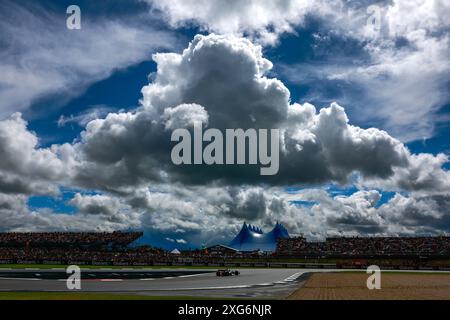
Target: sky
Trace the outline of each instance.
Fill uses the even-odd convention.
[[[292,235],[302,235],[314,241],[330,236],[441,235],[450,233],[450,139],[450,22],[450,2],[443,0],[394,0],[390,1],[226,0],[16,1],[1,1],[0,7],[0,231],[85,231],[144,230],[142,242],[169,249],[182,249],[229,242],[245,221],[269,231],[279,220]],[[259,176],[259,165],[175,165],[171,161],[172,131],[181,128],[191,129],[200,118],[205,129],[280,129],[279,173],[272,176]],[[67,8],[75,3],[81,10],[81,29],[67,29]]]

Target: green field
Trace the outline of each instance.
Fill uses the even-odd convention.
[[[172,296],[152,296],[134,295],[124,294],[102,293],[74,293],[66,292],[68,293],[50,292],[0,292],[0,300],[217,300],[209,297]]]

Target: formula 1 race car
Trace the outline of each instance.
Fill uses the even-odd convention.
[[[241,273],[237,270],[223,269],[221,269],[217,271],[216,274],[218,277],[237,276]]]

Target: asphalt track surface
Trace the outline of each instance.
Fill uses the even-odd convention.
[[[242,273],[238,276],[224,277],[216,277],[215,270],[207,269],[196,270],[188,269],[162,269],[158,270],[146,269],[135,270],[127,269],[114,270],[94,269],[83,269],[81,276],[81,292],[96,292],[119,293],[159,296],[188,296],[234,298],[267,298],[276,299],[286,297],[304,283],[312,272],[335,272],[348,270],[324,269],[237,269]],[[18,269],[10,270],[0,269],[0,292],[68,292],[66,284],[66,275],[63,269],[56,270],[24,269]]]
[[[302,275],[309,270],[289,269],[239,269],[240,276],[217,277],[214,270],[194,270],[190,269],[180,270],[102,270],[84,269],[81,274],[81,292],[133,293],[143,295],[191,296],[244,297],[264,297],[273,298],[284,297],[297,288]],[[67,276],[63,269],[57,270],[27,270],[16,269],[12,270],[0,270],[0,291],[7,292],[17,291],[24,292],[68,292],[66,281]]]

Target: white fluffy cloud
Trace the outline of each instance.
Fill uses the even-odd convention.
[[[204,107],[209,114],[210,127],[222,128],[226,125],[237,128],[246,128],[256,126],[267,126],[274,125],[286,116],[289,96],[289,91],[279,80],[266,77],[266,73],[272,69],[272,63],[263,57],[261,46],[253,45],[248,39],[213,35],[207,36],[196,36],[182,54],[168,53],[159,53],[152,57],[159,67],[153,81],[142,89],[143,97],[142,104],[147,110],[161,114],[167,108],[172,108],[185,103],[196,103]]]
[[[369,235],[435,235],[446,234],[450,232],[450,212],[448,208],[449,200],[449,194],[423,196],[419,196],[395,194],[389,201],[380,205],[381,195],[377,190],[358,191],[348,196],[339,195],[332,197],[326,190],[316,189],[308,189],[300,191],[296,194],[283,197],[287,200],[293,200],[310,201],[313,205],[309,207],[295,207],[296,216],[304,220],[304,225],[294,229],[311,237],[322,238],[329,236],[344,235],[348,236]]]
[[[82,195],[79,193],[77,193],[69,203],[77,207],[81,212],[89,214],[102,214],[111,216],[117,214],[121,208],[121,204],[117,198],[112,198],[105,195]]]
[[[326,18],[319,16],[324,26],[315,33],[315,41],[312,46],[322,61],[311,65],[306,62],[300,62],[296,66],[288,65],[279,69],[291,82],[312,87],[308,98],[324,101],[338,99],[339,103],[346,105],[351,109],[351,115],[357,122],[374,124],[387,130],[395,137],[405,142],[431,138],[439,124],[448,120],[448,116],[443,116],[438,112],[449,103],[448,87],[450,66],[450,36],[447,16],[450,9],[449,1],[437,0],[394,0],[373,4],[379,13],[377,22],[380,27],[379,31],[374,31],[371,16],[374,11],[367,12],[368,4],[346,4],[343,11],[337,10]],[[354,47],[353,51],[348,49],[340,50],[341,43]],[[335,91],[343,88],[338,98]],[[330,84],[333,88],[331,97],[329,93]],[[352,56],[356,51],[360,55]]]
[[[126,217],[119,219],[115,216],[111,217],[106,217],[102,215],[96,215],[80,213],[74,214],[65,214],[53,211],[49,209],[41,209],[37,211],[30,210],[27,205],[28,197],[24,195],[12,194],[4,194],[0,192],[0,231],[5,232],[26,232],[33,231],[37,232],[48,231],[109,231],[120,230],[130,228],[140,228],[141,224],[134,214],[130,214]]]
[[[173,243],[182,244],[187,244],[187,241],[181,238],[182,239],[174,239],[167,237],[164,239],[166,240]]]
[[[326,228],[322,228],[322,238],[324,235],[343,234],[348,235],[371,234],[383,234],[386,230],[385,221],[377,211],[376,206],[381,197],[378,191],[359,191],[349,196],[339,196],[331,197],[328,193],[323,190],[305,190],[299,196],[300,199],[315,202],[315,205],[310,208],[316,220],[313,224],[316,229],[320,220]]]
[[[182,104],[178,106],[173,108],[166,108],[163,113],[162,117],[165,122],[165,129],[170,130],[174,130],[180,128],[192,128],[195,123],[202,123],[206,125],[208,124],[208,114],[203,107],[197,104]]]
[[[303,22],[306,15],[312,13],[327,13],[332,6],[330,1],[327,6],[321,1],[299,0],[248,0],[244,1],[236,0],[166,0],[162,1],[156,0],[146,0],[155,9],[161,10],[169,23],[173,27],[180,27],[192,25],[196,25],[205,30],[222,34],[231,34],[239,36],[247,35],[265,44],[275,44],[282,33],[294,31],[294,27]]]
[[[66,181],[70,177],[72,161],[70,160],[72,147],[68,145],[55,145],[50,148],[40,148],[38,139],[34,133],[30,132],[27,128],[27,122],[24,121],[20,113],[15,113],[9,118],[0,122],[0,152],[1,156],[0,167],[0,192],[16,194],[53,194],[57,193],[57,188],[56,184]]]
[[[422,233],[425,234],[446,234],[450,233],[450,212],[449,208],[450,202],[450,194],[446,194],[429,196],[419,196],[409,197],[398,194],[382,207],[383,215],[392,229],[396,229],[403,233],[412,234]]]
[[[367,179],[360,183],[366,187],[381,188],[388,190],[405,191],[413,192],[417,194],[430,193],[447,193],[450,188],[450,171],[442,169],[443,165],[448,163],[448,156],[441,153],[435,156],[428,154],[414,154],[409,156],[408,165],[402,168],[397,168],[392,176],[381,179],[377,178],[371,179]]]

